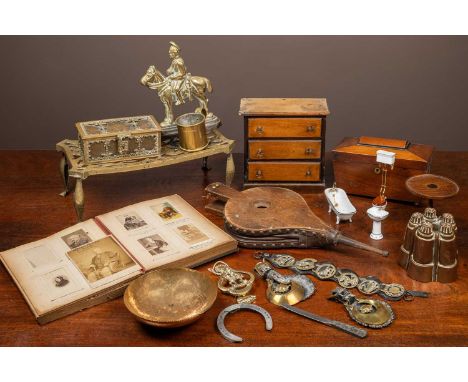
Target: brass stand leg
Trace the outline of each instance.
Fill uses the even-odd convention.
[[[62,155],[59,166],[61,177],[64,184],[64,191],[60,193],[60,196],[65,196],[69,193],[69,189],[68,178],[69,178],[68,173],[68,164],[66,159],[64,155]]]
[[[82,221],[82,219],[84,208],[84,195],[82,183],[82,179],[77,177],[76,182],[74,194],[74,204],[76,212],[78,219],[78,221]]]
[[[230,154],[228,154],[226,166],[226,184],[228,187],[230,186],[234,176],[235,168],[233,157],[231,152]]]
[[[208,166],[208,157],[204,157],[203,159],[202,157],[202,170],[204,171],[208,171],[211,169]]]

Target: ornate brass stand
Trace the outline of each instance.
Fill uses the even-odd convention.
[[[90,176],[134,171],[167,166],[174,164],[195,160],[202,159],[202,169],[207,171],[207,158],[210,156],[223,153],[227,155],[226,172],[226,184],[230,185],[234,175],[235,168],[232,153],[233,146],[235,141],[226,138],[216,129],[210,132],[209,139],[209,144],[207,148],[203,150],[195,152],[186,152],[176,148],[175,146],[167,145],[162,145],[162,156],[158,158],[129,159],[110,163],[103,163],[86,165],[83,160],[82,151],[77,140],[64,140],[56,144],[56,150],[62,153],[63,156],[60,161],[60,171],[64,184],[64,191],[59,195],[66,196],[70,190],[69,177],[76,179],[74,194],[74,204],[79,222],[82,220],[84,208],[84,200],[83,181]]]

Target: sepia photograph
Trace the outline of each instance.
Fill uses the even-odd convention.
[[[135,265],[133,259],[116,243],[112,237],[109,236],[84,246],[80,247],[68,252],[68,256],[75,264],[79,270],[87,280],[91,284],[99,280],[103,279],[123,270]]]
[[[170,221],[178,219],[183,217],[183,215],[178,211],[168,202],[165,202],[155,206],[151,206],[151,208],[162,220],[166,221]]]
[[[82,228],[78,230],[71,233],[61,237],[62,239],[67,245],[70,249],[73,249],[83,245],[91,242],[92,241],[90,237],[88,235]]]
[[[146,226],[147,224],[138,214],[132,211],[132,212],[117,216],[117,218],[122,225],[123,225],[125,229],[129,231],[132,230]]]
[[[169,250],[168,245],[168,244],[161,236],[157,234],[152,235],[144,238],[138,239],[138,242],[153,256],[163,253]]]
[[[195,226],[192,224],[186,224],[176,227],[176,231],[183,240],[190,245],[195,245],[205,241],[209,240],[209,237],[202,232]]]

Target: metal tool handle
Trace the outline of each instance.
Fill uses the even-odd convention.
[[[350,325],[337,321],[326,318],[292,306],[287,304],[281,304],[282,307],[287,310],[312,320],[343,331],[347,333],[355,336],[361,338],[365,338],[367,335],[367,331],[363,329]]]

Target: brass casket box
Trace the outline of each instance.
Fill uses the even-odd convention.
[[[91,164],[116,161],[124,159],[135,159],[147,157],[161,156],[161,127],[152,115],[139,116],[109,119],[76,123],[80,143],[83,153],[84,163]]]

